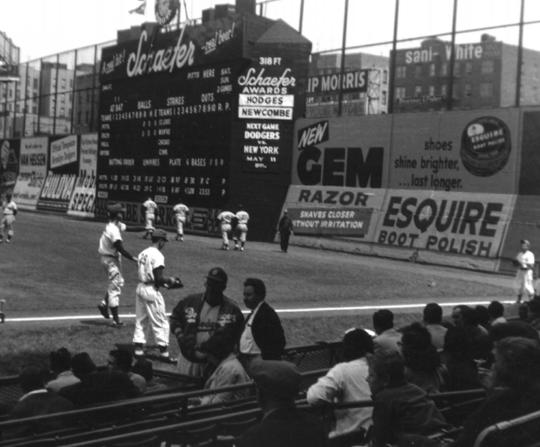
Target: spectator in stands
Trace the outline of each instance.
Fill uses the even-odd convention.
[[[424,307],[423,314],[423,321],[426,328],[429,332],[431,336],[431,342],[433,345],[439,352],[443,350],[444,344],[444,338],[447,331],[447,328],[442,325],[442,320],[443,312],[441,306],[436,303],[429,303]]]
[[[117,349],[109,351],[109,357],[108,362],[109,368],[113,371],[118,371],[126,374],[141,394],[146,393],[146,380],[140,375],[132,371],[133,355],[130,351]]]
[[[494,382],[500,389],[487,397],[485,401],[465,422],[464,429],[454,447],[469,447],[473,445],[479,434],[483,429],[493,424],[518,417],[540,409],[540,348],[537,341],[520,337],[507,337],[497,342],[495,346],[495,362],[493,368]],[[520,425],[515,428],[502,430],[489,437],[482,443],[482,447],[499,447],[531,445],[540,438],[540,427],[537,420],[530,423]]]
[[[72,363],[72,369],[74,373],[82,382],[64,388],[60,390],[60,394],[65,397],[78,407],[124,399],[135,397],[141,394],[125,373],[114,371],[97,371],[95,364],[87,353],[81,353],[73,356]]]
[[[473,389],[481,387],[477,364],[474,360],[472,353],[472,342],[467,331],[464,327],[451,327],[446,334],[443,355],[444,363],[446,368],[445,387],[445,391],[456,391],[460,390]]]
[[[56,379],[51,380],[46,384],[46,388],[51,391],[58,392],[61,388],[81,382],[73,373],[71,369],[71,353],[66,348],[62,347],[56,351],[51,352],[49,356],[50,366],[51,371]]]
[[[343,340],[343,356],[345,361],[334,366],[326,375],[322,377],[308,389],[307,396],[308,404],[317,405],[332,403],[344,403],[362,401],[368,401],[372,398],[368,380],[369,370],[367,355],[373,353],[373,341],[371,336],[365,331],[361,329],[351,329],[345,333]],[[344,442],[350,442],[355,438],[361,442],[367,430],[372,423],[372,407],[334,410],[336,425],[329,435],[331,439],[338,437]]]
[[[47,390],[44,385],[46,380],[47,372],[34,366],[24,367],[19,376],[19,380],[20,386],[24,394],[15,405],[11,411],[9,417],[15,419],[37,416],[41,416],[53,413],[68,411],[73,409],[73,403],[53,392]],[[59,419],[53,420],[27,423],[13,428],[4,432],[3,435],[6,438],[25,435],[46,431],[51,431],[62,427],[68,421]]]
[[[238,341],[243,329],[244,318],[236,302],[226,297],[223,293],[226,288],[228,278],[226,273],[221,267],[214,267],[207,273],[205,285],[205,292],[191,295],[181,300],[173,310],[170,317],[170,330],[176,336],[180,349],[178,360],[178,372],[189,376],[202,378],[207,364],[206,354],[202,353],[199,349],[202,343],[210,338],[219,327],[225,327],[232,332],[234,338]]]
[[[446,421],[433,402],[422,389],[406,381],[404,360],[397,352],[372,357],[370,364],[370,384],[374,400],[373,415],[372,446],[377,447],[384,447],[388,444],[404,442],[409,439],[428,435],[447,426]]]
[[[256,359],[273,360],[280,360],[286,343],[284,333],[279,316],[271,306],[265,301],[266,293],[266,288],[264,282],[257,278],[247,278],[244,283],[244,302],[247,308],[251,310],[251,313],[246,320],[239,344],[240,358],[247,372],[249,372],[251,363]]]
[[[538,331],[540,331],[540,296],[536,296],[527,303],[528,307],[528,315],[527,320],[532,327]]]
[[[474,309],[474,313],[475,311],[477,325],[481,328],[486,329],[484,330],[489,331],[490,316],[487,307],[482,305],[477,305]]]
[[[503,324],[507,322],[504,316],[504,306],[498,301],[491,301],[487,308],[489,316],[489,323],[492,327],[498,324]]]
[[[455,326],[464,328],[467,335],[471,343],[471,352],[475,360],[484,360],[489,357],[491,350],[491,345],[488,333],[486,329],[478,324],[477,315],[474,309],[465,305],[458,305],[453,308],[452,317]]]
[[[386,309],[377,310],[373,315],[373,325],[376,335],[374,339],[374,354],[381,354],[395,352],[401,353],[401,339],[402,335],[394,329],[393,314],[390,310]]]
[[[201,345],[201,352],[206,353],[209,364],[214,370],[212,374],[205,383],[204,389],[209,390],[236,385],[245,384],[252,381],[251,379],[238,359],[234,352],[236,342],[229,332],[221,336],[218,331],[213,335],[219,335],[212,337]],[[197,402],[191,400],[191,404],[210,405],[233,400],[237,400],[248,397],[249,390],[245,389],[243,390],[223,392],[204,396]]]
[[[444,379],[445,371],[441,365],[439,354],[432,344],[431,336],[428,330],[419,323],[414,323],[403,329],[402,342],[402,352],[405,363],[405,375],[408,382],[416,385],[428,393],[438,393],[444,385]]]
[[[296,408],[295,399],[299,391],[301,376],[298,370],[293,364],[283,361],[269,361],[261,360],[253,363],[252,376],[257,386],[259,403],[262,408],[263,414],[261,422],[246,431],[236,443],[236,447],[321,447],[325,445],[325,435],[320,421],[307,414],[305,414]]]
[[[168,388],[162,383],[157,382],[154,378],[154,374],[152,362],[142,357],[137,358],[132,368],[133,372],[140,375],[145,379],[146,383],[146,394],[155,393],[166,390]]]
[[[490,331],[490,336],[494,344],[495,343],[505,338],[510,337],[519,337],[528,338],[536,341],[540,341],[540,337],[538,332],[531,326],[527,323],[520,321],[510,321],[512,322],[503,323],[493,326]]]

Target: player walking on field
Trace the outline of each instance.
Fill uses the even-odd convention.
[[[135,348],[135,356],[144,356],[144,346],[146,342],[146,332],[150,330],[159,348],[161,360],[171,361],[168,349],[169,343],[169,322],[166,312],[164,299],[159,290],[160,286],[171,289],[183,287],[182,283],[178,277],[165,277],[163,273],[165,265],[165,259],[162,251],[167,241],[167,234],[164,230],[158,229],[152,234],[152,245],[141,252],[138,256],[138,275],[139,283],[136,290],[136,317],[133,341]]]
[[[236,214],[237,223],[235,231],[234,240],[235,245],[234,249],[237,250],[244,251],[246,239],[248,228],[248,223],[250,216],[246,211],[242,209],[242,205],[239,205],[239,210]],[[240,247],[239,244],[239,240],[240,242]]]
[[[3,204],[3,217],[1,222],[0,243],[4,241],[4,237],[7,243],[10,243],[12,238],[14,234],[13,227],[15,220],[15,215],[17,214],[18,210],[16,203],[12,199],[11,194],[7,194],[6,199]]]
[[[155,229],[154,227],[154,223],[156,220],[156,213],[158,206],[153,200],[149,197],[142,205],[145,210],[145,228],[146,232],[143,237],[145,240],[149,236],[151,236]]]
[[[133,256],[123,248],[122,232],[126,231],[127,227],[122,221],[125,210],[120,203],[108,206],[109,218],[109,222],[106,226],[100,238],[98,252],[100,256],[101,263],[107,272],[108,278],[108,287],[104,298],[98,306],[99,311],[106,319],[110,319],[109,308],[113,318],[113,325],[119,327],[123,325],[120,321],[118,312],[120,295],[124,283],[124,279],[121,272],[121,259],[120,255],[132,261],[137,262],[137,258]],[[128,231],[138,231],[138,228],[133,227]]]
[[[535,257],[530,248],[530,242],[527,240],[521,240],[521,251],[516,255],[515,264],[517,268],[516,278],[517,298],[517,303],[521,302],[523,295],[528,299],[534,297],[535,293],[533,282],[533,272],[535,264]]]
[[[189,212],[189,208],[183,203],[179,203],[173,207],[173,211],[175,214],[175,218],[177,227],[177,231],[176,240],[184,241],[184,232],[183,228],[186,221],[187,213]]]
[[[235,214],[229,211],[223,211],[216,217],[220,221],[222,238],[222,250],[229,250],[229,234],[232,228],[231,225],[232,220],[235,216]]]

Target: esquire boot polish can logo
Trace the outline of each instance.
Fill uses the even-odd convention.
[[[460,155],[464,166],[471,174],[480,177],[489,177],[500,171],[506,164],[509,158],[511,147],[511,139],[509,127],[501,119],[491,116],[486,116],[475,119],[467,124],[462,134]]]

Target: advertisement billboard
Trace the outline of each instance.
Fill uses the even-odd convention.
[[[19,168],[19,172],[12,197],[21,209],[36,209],[38,199],[47,174],[48,164],[48,137],[36,137],[34,138],[25,138],[21,139]]]
[[[97,134],[84,134],[80,136],[80,157],[78,174],[72,196],[67,211],[68,214],[82,217],[94,217],[96,189],[97,151],[98,145],[97,138]]]

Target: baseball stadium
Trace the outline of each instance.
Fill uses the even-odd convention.
[[[534,254],[540,243],[540,185],[537,180],[540,138],[540,12],[532,0],[438,0],[445,22],[422,25],[421,17],[434,18],[433,0],[385,0],[373,7],[384,26],[370,37],[356,22],[371,20],[356,0],[340,0],[336,10],[321,19],[318,0],[236,0],[234,4],[172,0],[139,0],[132,14],[146,14],[139,25],[117,30],[117,40],[23,62],[17,45],[0,31],[0,192],[2,198],[0,328],[0,446],[471,446],[540,446],[540,298],[539,271]],[[477,11],[493,10],[490,20]]]

